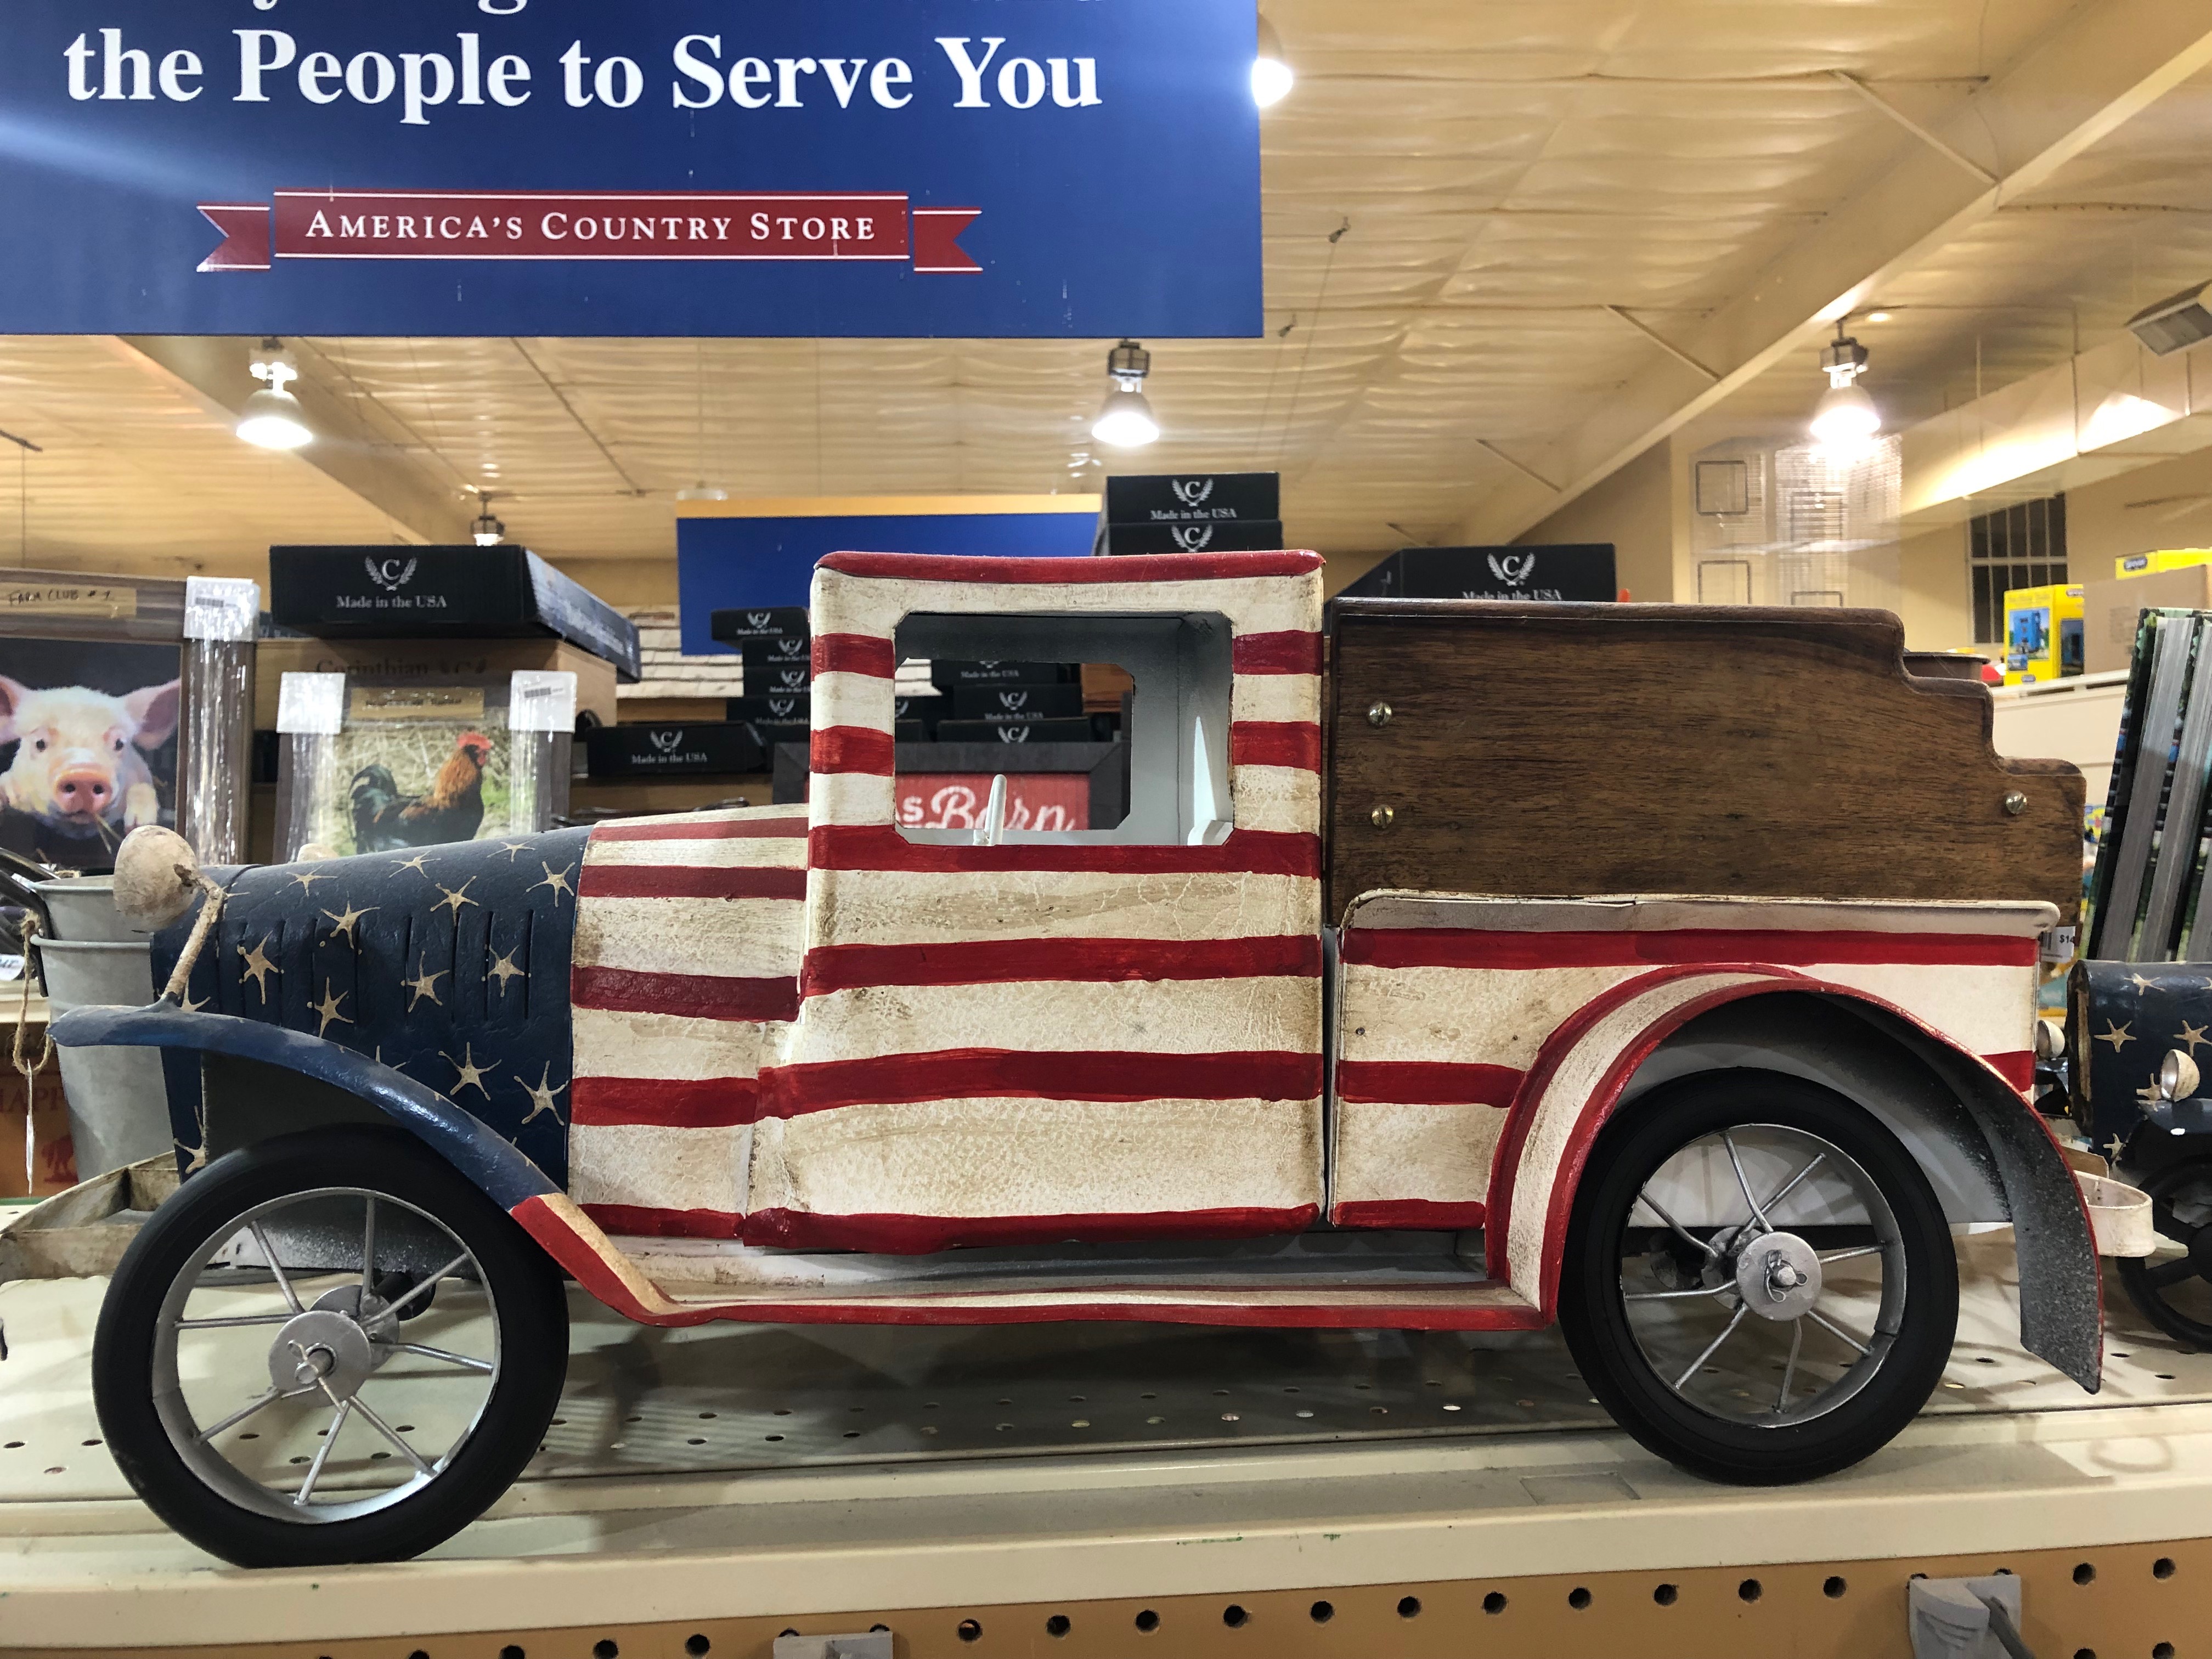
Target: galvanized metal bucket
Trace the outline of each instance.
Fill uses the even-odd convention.
[[[145,1048],[63,1048],[58,1051],[80,1181],[173,1150],[161,1065],[157,1052]],[[154,1000],[149,940],[143,937],[131,941],[38,939],[35,942],[54,1017],[83,1006],[143,1006]]]

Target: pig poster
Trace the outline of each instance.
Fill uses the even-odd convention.
[[[161,644],[0,637],[0,847],[58,868],[85,872],[109,872],[122,836],[143,823],[175,823],[178,729],[181,710],[179,647]]]

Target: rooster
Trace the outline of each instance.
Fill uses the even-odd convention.
[[[425,795],[402,795],[389,769],[377,763],[359,769],[350,781],[350,799],[356,852],[367,853],[472,840],[483,820],[483,776],[493,745],[484,735],[472,730],[461,734]]]

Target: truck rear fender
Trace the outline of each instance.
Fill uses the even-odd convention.
[[[1886,1124],[1914,1155],[1953,1222],[2012,1222],[2021,1281],[2022,1346],[2093,1393],[2101,1370],[2101,1287],[2094,1236],[2079,1188],[2048,1127],[2002,1073],[1900,1009],[1856,989],[1784,971],[1716,969],[1694,973],[1655,974],[1620,987],[1548,1042],[1517,1098],[1499,1154],[1492,1265],[1547,1312],[1555,1311],[1572,1194],[1599,1129],[1658,1084],[1700,1071],[1755,1066],[1801,1076],[1844,1093]]]

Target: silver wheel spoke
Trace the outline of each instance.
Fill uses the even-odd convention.
[[[1740,1188],[1762,1232],[1771,1232],[1774,1230],[1751,1190],[1733,1139],[1729,1132],[1723,1130],[1721,1136]]]
[[[361,1281],[362,1311],[366,1312],[366,1302],[371,1291],[374,1277],[374,1251],[376,1238],[376,1200],[374,1195],[366,1197],[362,1249],[362,1263]]]
[[[330,1429],[315,1455],[300,1489],[292,1501],[295,1507],[304,1507],[309,1501],[315,1486],[351,1412],[353,1402],[349,1400],[339,1405]]]
[[[471,1260],[470,1253],[465,1250],[381,1310],[375,1317],[378,1324],[396,1318],[402,1310],[428,1292],[441,1281],[457,1268]]]
[[[210,1427],[198,1431],[195,1437],[196,1443],[204,1443],[215,1436],[236,1425],[279,1398],[286,1397],[283,1391],[272,1386],[253,1401]]]
[[[1748,1313],[1748,1305],[1739,1305],[1735,1313],[1724,1328],[1672,1385],[1679,1394],[1700,1368],[1704,1366],[1742,1322]]]
[[[1846,1249],[1820,1255],[1816,1257],[1823,1266],[1867,1255],[1883,1253],[1887,1247],[1880,1244]]]
[[[1703,1252],[1710,1259],[1717,1259],[1720,1254],[1718,1249],[1709,1242],[1698,1239],[1646,1193],[1639,1193],[1637,1201],[1642,1203],[1656,1213],[1668,1226],[1688,1243]]]
[[[401,1451],[421,1474],[429,1476],[434,1473],[431,1466],[364,1401],[356,1396],[354,1401],[363,1416],[385,1438]]]
[[[1683,1299],[1720,1296],[1736,1288],[1733,1284],[1725,1283],[1713,1287],[1653,1292],[1624,1293],[1623,1301],[1634,1302],[1668,1299]]]
[[[1790,1387],[1802,1345],[1802,1321],[1791,1321],[1791,1343],[1777,1398],[1776,1413],[1778,1416],[1785,1414]]]
[[[195,1319],[179,1319],[173,1328],[179,1330],[228,1328],[288,1323],[294,1315],[288,1313],[225,1316]]]
[[[1871,1349],[1814,1309],[1808,1309],[1806,1315],[1863,1356],[1870,1356]]]
[[[260,1222],[257,1219],[249,1224],[249,1230],[261,1252],[291,1311],[295,1314],[303,1311],[303,1307],[276,1253],[270,1244]]]
[[[1768,1213],[1778,1208],[1783,1200],[1825,1160],[1826,1153],[1817,1153],[1808,1164],[1766,1200],[1765,1208]]]
[[[378,1346],[420,1356],[486,1374],[493,1373],[496,1368],[492,1362],[425,1345],[409,1342],[394,1342],[384,1339],[372,1338]]]

